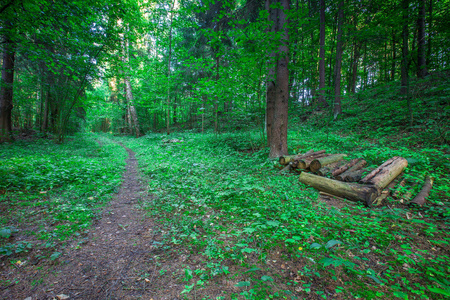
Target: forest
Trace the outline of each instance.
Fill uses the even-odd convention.
[[[0,299],[447,299],[450,295],[450,96],[450,1],[444,0],[94,0],[0,0]]]

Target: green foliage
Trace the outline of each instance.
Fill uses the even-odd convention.
[[[1,145],[2,151],[2,157],[0,161],[0,205],[4,208],[1,217],[2,222],[0,226],[2,254],[7,255],[17,254],[23,252],[31,246],[50,250],[55,248],[59,242],[77,236],[86,231],[97,216],[98,207],[107,201],[120,185],[123,166],[126,153],[121,147],[103,136],[81,135],[73,137],[66,144],[58,144],[45,140],[37,140],[33,142],[18,142],[8,145]],[[10,242],[16,235],[33,237],[25,249],[20,242]],[[56,251],[51,256],[52,260],[56,259],[61,251]],[[36,228],[31,232],[26,228]]]
[[[441,206],[434,204],[449,196],[447,188],[448,180],[442,170],[437,169],[431,174],[438,179],[429,200],[429,211],[420,211],[425,221],[418,216],[411,219],[405,217],[406,211],[402,209],[368,209],[361,206],[348,205],[341,209],[330,208],[317,200],[316,192],[298,183],[295,176],[281,176],[276,174],[264,148],[251,154],[241,151],[259,138],[257,134],[198,135],[180,132],[173,137],[184,141],[180,143],[166,143],[163,135],[151,134],[139,139],[121,139],[135,151],[143,174],[148,177],[149,191],[153,196],[151,202],[142,204],[157,219],[173,239],[166,242],[170,245],[180,245],[204,256],[203,270],[211,270],[208,277],[204,271],[192,273],[192,278],[186,275],[186,294],[194,289],[197,276],[206,284],[214,277],[220,276],[236,278],[241,297],[258,300],[263,295],[280,295],[284,290],[283,273],[279,267],[271,268],[269,273],[262,273],[272,259],[275,250],[285,254],[280,263],[301,262],[306,268],[299,273],[301,280],[294,284],[301,286],[304,293],[314,292],[318,295],[325,295],[320,286],[311,286],[310,282],[318,280],[345,282],[347,296],[375,298],[394,293],[412,294],[439,298],[439,290],[426,287],[436,285],[444,291],[447,287],[448,268],[441,266],[450,263],[450,257],[434,254],[427,245],[416,245],[413,252],[404,241],[414,241],[417,237],[415,231],[418,225],[427,237],[435,239],[437,243],[448,243],[448,235],[439,224],[449,224],[448,204]],[[350,152],[353,156],[366,158],[370,164],[377,165],[393,155],[402,155],[417,160],[411,168],[416,172],[427,163],[426,155],[404,148],[374,147],[372,143],[350,136],[344,137],[303,126],[290,134],[291,142],[302,149],[326,149],[332,151]],[[235,266],[230,274],[220,271],[225,260]],[[433,272],[433,276],[424,276],[428,272]],[[375,265],[369,262],[378,261]]]

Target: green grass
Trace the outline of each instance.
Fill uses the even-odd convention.
[[[92,135],[77,135],[64,144],[60,145],[47,140],[25,141],[17,141],[12,144],[0,144],[1,149],[0,170],[0,205],[2,209],[0,216],[0,254],[17,258],[28,253],[31,249],[38,250],[33,253],[41,258],[47,257],[53,260],[59,256],[60,247],[66,240],[75,236],[79,236],[88,229],[97,216],[98,207],[107,202],[113,193],[117,191],[121,183],[121,177],[125,159],[127,155],[121,146],[111,142],[108,138]]]
[[[245,151],[261,144],[257,134],[196,135],[187,133],[170,136],[182,139],[183,143],[164,143],[164,135],[151,134],[139,139],[123,139],[127,146],[136,151],[142,173],[148,178],[149,193],[158,196],[144,205],[150,216],[157,218],[166,232],[165,248],[186,248],[191,254],[199,252],[202,256],[201,268],[194,270],[186,269],[184,295],[189,295],[194,290],[201,291],[205,285],[223,277],[234,280],[241,291],[224,297],[252,299],[303,297],[314,294],[322,298],[331,298],[344,293],[346,298],[392,298],[443,299],[450,294],[450,259],[448,253],[450,238],[446,230],[450,224],[449,203],[445,201],[450,195],[450,183],[444,166],[438,164],[428,167],[431,161],[426,150],[421,153],[404,148],[395,149],[379,144],[373,144],[353,136],[343,137],[305,126],[289,133],[291,148],[318,149],[349,153],[351,157],[363,157],[372,165],[377,165],[393,155],[401,155],[413,162],[406,172],[420,181],[426,172],[437,178],[426,207],[419,209],[387,207],[369,209],[357,204],[349,203],[342,209],[331,208],[319,200],[316,191],[298,182],[296,176],[279,175],[267,158],[268,150],[264,148],[250,155]],[[441,156],[445,154],[438,151],[434,155]],[[282,268],[290,265],[289,271]]]

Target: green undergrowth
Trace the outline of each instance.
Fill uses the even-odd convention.
[[[12,260],[40,259],[44,258],[57,259],[65,242],[72,237],[82,235],[90,226],[96,217],[98,207],[107,202],[120,186],[122,173],[124,169],[126,154],[123,148],[105,137],[93,135],[78,135],[71,138],[64,144],[59,144],[43,139],[32,141],[17,141],[12,144],[2,144],[0,162],[0,257]]]
[[[372,209],[347,201],[342,208],[331,207],[319,200],[315,190],[299,183],[295,175],[280,175],[267,158],[268,149],[255,147],[261,144],[259,136],[251,133],[214,135],[176,134],[172,137],[183,141],[172,144],[165,135],[151,134],[139,139],[122,139],[136,154],[142,173],[148,181],[149,193],[155,196],[142,205],[164,228],[165,240],[158,244],[168,251],[186,249],[191,256],[201,255],[199,264],[186,264],[183,276],[185,285],[183,294],[186,298],[199,297],[209,284],[219,284],[223,278],[233,283],[233,289],[224,289],[220,299],[293,299],[314,298],[333,299],[338,298],[385,299],[444,299],[450,295],[449,222],[449,180],[444,166],[429,156],[442,157],[442,152],[417,152],[404,148],[394,149],[388,146],[374,145],[357,137],[333,135],[323,131],[303,127],[289,133],[291,151],[300,152],[311,148],[347,153],[352,157],[363,157],[373,166],[392,156],[399,155],[407,157],[411,163],[408,171],[422,181],[426,172],[437,178],[427,206],[422,208],[386,207]]]
[[[396,146],[418,149],[435,148],[449,152],[450,136],[450,71],[432,73],[424,79],[412,79],[410,83],[409,95],[411,114],[408,108],[408,100],[400,94],[400,81],[377,85],[351,95],[344,95],[342,101],[342,108],[343,112],[335,121],[330,109],[319,112],[314,110],[314,106],[303,108],[299,111],[300,118],[316,128],[321,128],[326,131],[357,136],[361,139],[369,139]],[[447,168],[450,168],[449,157],[447,155]]]

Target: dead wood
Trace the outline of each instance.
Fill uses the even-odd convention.
[[[332,171],[332,176],[335,177],[340,174],[346,171],[354,165],[361,159],[357,158],[350,161],[344,165],[336,168],[333,170]]]
[[[304,172],[302,172],[299,177],[299,181],[303,183],[311,186],[315,188],[320,191],[351,200],[361,202],[369,206],[371,205],[374,199],[378,196],[378,192],[377,188],[371,185],[365,185],[353,183],[346,183],[335,180],[322,177]]]
[[[406,159],[401,157],[393,157],[385,162],[362,179],[360,183],[367,184],[371,184],[375,186],[380,190],[382,190],[407,167],[408,163]]]
[[[339,175],[335,177],[337,180],[351,182],[356,182],[360,180],[362,176],[363,172],[367,171],[365,170],[360,170],[368,163],[363,159],[361,159],[346,171]]]
[[[316,172],[317,171],[323,167],[330,164],[341,160],[348,155],[344,154],[334,154],[328,156],[314,159],[310,164],[310,169],[312,172]]]
[[[434,178],[429,176],[428,175],[425,179],[424,183],[420,192],[411,200],[410,204],[414,204],[416,205],[423,206],[425,203],[431,189],[433,185]]]

